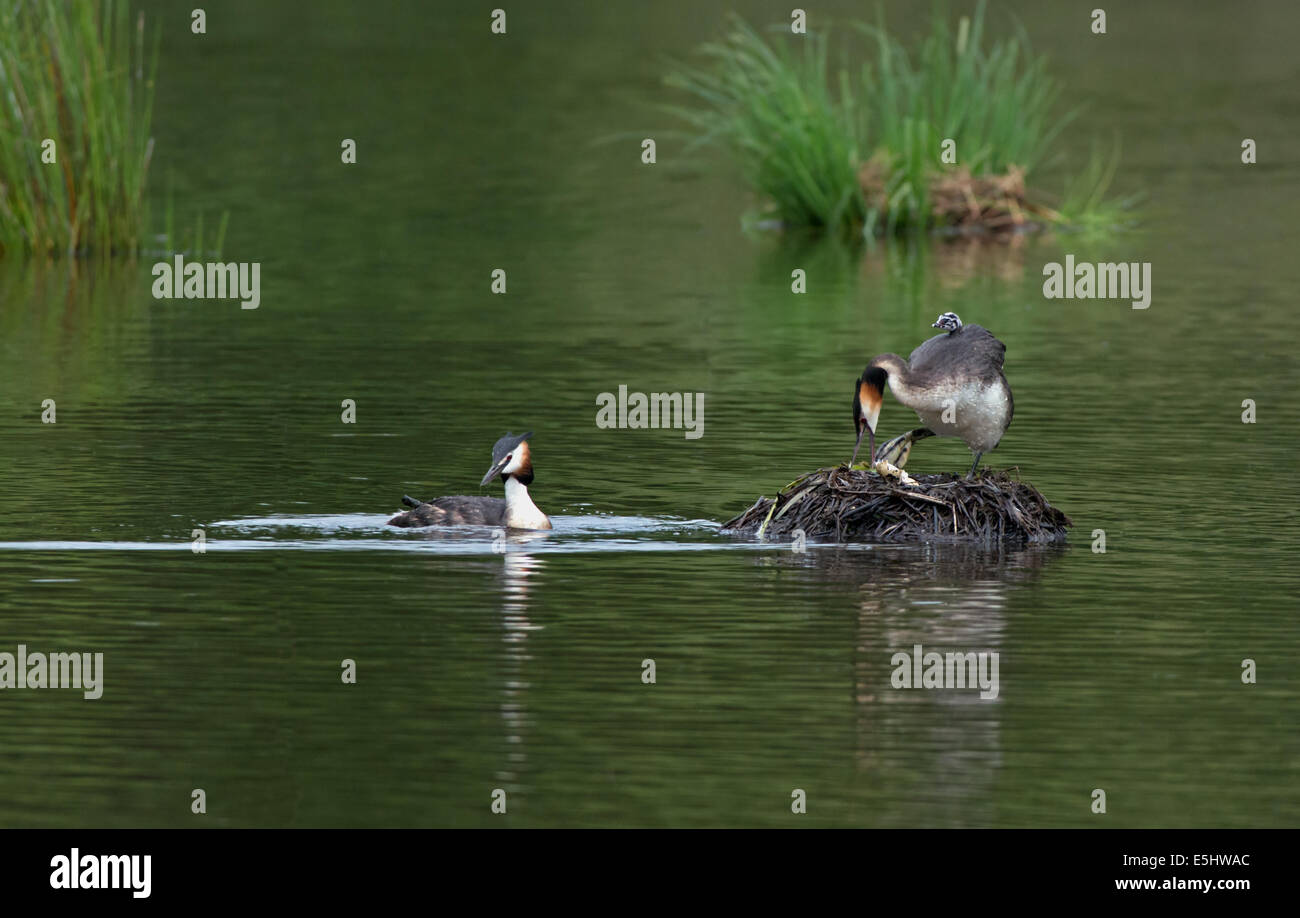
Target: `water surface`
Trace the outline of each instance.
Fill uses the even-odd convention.
[[[1122,191],[1149,194],[1144,232],[1100,243],[1059,235],[990,246],[964,242],[859,247],[740,229],[753,198],[720,156],[689,154],[665,132],[653,168],[640,164],[638,138],[662,130],[663,62],[718,34],[724,14],[677,2],[649,5],[559,3],[510,13],[508,40],[492,40],[483,11],[397,3],[235,3],[202,41],[166,28],[156,110],[157,176],[172,171],[187,206],[232,212],[225,258],[262,263],[262,305],[152,300],[148,264],[0,264],[0,648],[105,653],[104,697],[36,690],[0,692],[0,825],[120,826],[561,825],[1080,826],[1295,825],[1300,815],[1296,658],[1297,369],[1293,337],[1295,150],[1293,8],[1253,2],[1222,11],[1149,3],[1096,41],[1059,9],[1012,7],[1069,87],[1063,104],[1091,103],[1063,146],[1076,163],[1092,138],[1123,137]],[[873,353],[911,350],[948,309],[1005,340],[1016,419],[990,464],[1016,468],[1076,521],[1065,548],[765,545],[719,533],[717,524],[810,469],[845,459],[853,446],[849,386]],[[395,531],[382,526],[403,495],[475,494],[497,436],[534,429],[535,498],[557,529],[535,537]],[[1093,261],[1151,261],[1153,304],[1043,300],[1041,267],[1068,252]],[[928,648],[1000,653],[1000,695],[891,689],[892,654]],[[622,385],[633,391],[705,393],[704,432],[597,429],[596,396]],[[928,440],[913,453],[910,472],[960,471],[970,460],[961,443]],[[913,416],[890,399],[880,420],[883,437],[912,427]],[[1260,164],[1239,164],[1240,137],[1259,139]],[[339,164],[340,138],[358,139],[358,165]],[[791,789],[808,792],[808,815],[790,816]],[[890,20],[911,29],[918,14],[890,3]],[[208,815],[190,814],[191,789],[207,790]],[[507,816],[489,812],[494,787],[510,794]],[[1240,683],[1242,659],[1258,661],[1258,685]],[[1107,790],[1107,816],[1089,812],[1092,789]],[[508,293],[489,293],[492,269],[508,271]],[[792,269],[807,271],[808,293],[790,293]],[[56,400],[57,424],[40,423],[42,400]],[[1257,402],[1258,423],[1240,422],[1244,398]],[[357,684],[341,683],[342,660],[356,660]],[[341,423],[342,400],[355,400],[357,424]]]

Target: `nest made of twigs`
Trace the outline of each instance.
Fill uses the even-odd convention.
[[[974,176],[964,167],[933,173],[928,183],[930,209],[935,225],[959,229],[998,232],[1011,231],[1035,226],[1059,216],[1050,209],[1030,201],[1026,193],[1024,169],[1011,165],[1006,173]],[[870,159],[859,167],[859,184],[868,205],[886,218],[889,212],[888,171],[882,162]]]
[[[724,530],[767,537],[790,537],[801,529],[807,538],[870,542],[955,541],[1014,542],[1051,542],[1064,540],[1072,521],[1032,486],[1001,471],[987,470],[972,480],[949,475],[916,475],[917,487],[911,487],[873,472],[839,467],[814,471],[789,484],[773,499],[761,497],[748,509],[723,525]]]

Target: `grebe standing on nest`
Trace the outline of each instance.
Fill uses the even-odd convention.
[[[527,486],[535,480],[528,441],[532,431],[518,436],[509,433],[497,441],[493,448],[491,466],[479,485],[484,487],[499,475],[505,480],[505,499],[469,496],[447,496],[424,502],[405,496],[402,502],[413,509],[398,514],[387,524],[402,527],[418,527],[438,525],[472,525],[534,530],[552,530],[551,520],[532,502]]]
[[[1003,372],[1005,345],[980,325],[963,325],[956,313],[946,312],[931,326],[946,331],[920,344],[907,361],[892,352],[874,357],[855,384],[853,409],[857,440],[850,465],[855,459],[864,433],[868,434],[872,462],[876,461],[874,435],[886,384],[899,402],[915,410],[926,427],[904,436],[914,440],[932,434],[961,437],[976,456],[967,477],[973,477],[983,454],[997,447],[1013,416],[1013,395]]]

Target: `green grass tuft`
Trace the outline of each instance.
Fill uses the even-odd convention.
[[[150,219],[146,187],[154,146],[151,130],[159,32],[146,44],[143,13],[133,18],[126,0],[6,0],[0,4],[0,254],[137,255],[143,248]],[[165,247],[175,248],[169,198]],[[54,140],[54,163],[44,161],[44,141]]]
[[[147,67],[142,17],[132,24],[126,3],[119,0],[68,2],[41,0],[27,3],[5,3],[0,11],[0,241],[5,252],[24,251],[38,254],[137,251],[147,216],[145,185],[153,146],[150,132],[157,39]],[[42,142],[54,140],[56,163],[43,162]]]
[[[1101,199],[1109,180],[1105,166],[1082,178],[1059,209],[1034,208],[1024,196],[1021,180],[1045,160],[1053,142],[1078,113],[1055,114],[1061,88],[1047,72],[1045,58],[1033,54],[1023,32],[989,42],[985,33],[985,2],[952,29],[946,16],[934,15],[929,33],[911,50],[888,32],[881,15],[874,24],[857,23],[847,31],[850,42],[836,64],[832,64],[827,32],[791,35],[787,26],[775,28],[770,39],[736,16],[725,39],[701,46],[699,65],[679,65],[666,81],[689,94],[693,103],[668,109],[688,123],[698,143],[722,142],[734,156],[744,178],[771,202],[771,216],[788,225],[806,225],[879,234],[961,223],[1003,227],[1037,221],[1109,219],[1112,208]],[[956,165],[940,162],[941,143],[955,140]]]
[[[827,79],[827,50],[824,38],[811,36],[801,56],[774,49],[746,23],[736,18],[735,31],[722,42],[703,45],[700,52],[712,66],[681,69],[667,78],[670,84],[690,91],[704,106],[672,109],[700,131],[701,140],[723,139],[735,150],[744,177],[774,200],[778,212],[788,223],[831,225],[865,218],[864,200],[856,191],[862,149],[859,117],[852,107],[829,90]]]

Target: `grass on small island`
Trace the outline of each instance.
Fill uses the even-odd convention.
[[[135,255],[143,250],[149,223],[148,176],[154,148],[151,125],[158,52],[158,31],[147,50],[143,13],[133,19],[126,0],[31,0],[0,3],[0,255]],[[169,197],[162,248],[175,251],[174,218]],[[224,216],[217,236],[224,234]]]
[[[791,35],[789,24],[774,30],[770,41],[737,16],[727,37],[700,47],[701,66],[679,66],[666,81],[694,97],[694,104],[671,106],[668,110],[685,120],[698,143],[720,142],[729,149],[746,181],[771,202],[767,216],[786,226],[809,226],[879,235],[916,229],[1005,230],[1053,224],[1093,229],[1119,225],[1128,202],[1105,199],[1118,159],[1093,151],[1091,161],[1053,205],[1025,184],[1078,111],[1055,114],[1061,88],[1047,71],[1045,58],[1033,54],[1023,33],[987,43],[985,33],[985,4],[981,1],[973,17],[962,17],[954,31],[945,16],[936,13],[929,32],[912,51],[887,31],[881,16],[875,24],[856,23],[840,32],[849,39],[845,52],[833,65],[828,32]],[[955,164],[941,159],[949,139]]]

